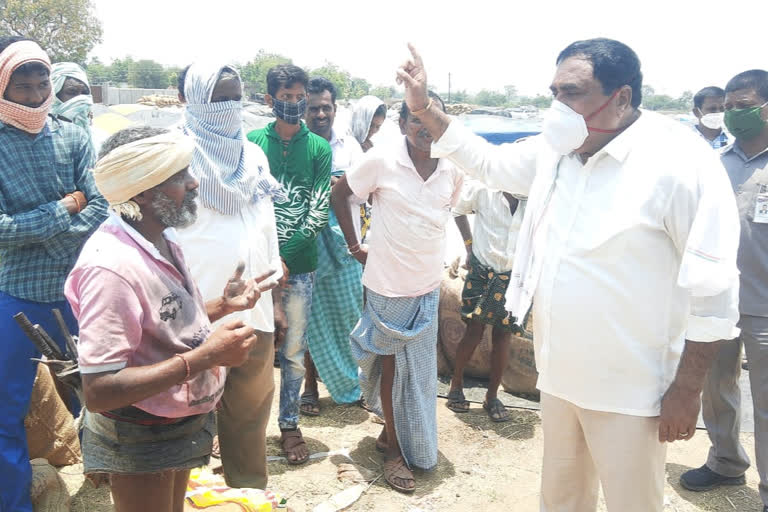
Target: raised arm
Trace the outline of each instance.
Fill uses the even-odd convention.
[[[433,138],[432,156],[436,158],[447,158],[471,176],[483,182],[491,188],[502,190],[515,194],[527,196],[536,173],[536,159],[540,142],[534,137],[520,144],[507,144],[496,146],[479,137],[441,110],[428,96],[427,75],[422,58],[413,46],[409,44],[411,56],[397,71],[397,80],[405,86],[405,99],[411,114],[417,116]]]

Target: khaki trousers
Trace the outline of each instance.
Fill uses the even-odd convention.
[[[266,458],[266,431],[271,409],[274,390],[273,370],[274,352],[273,333],[257,332],[257,341],[252,350],[249,358],[242,366],[229,369],[224,392],[217,415],[218,436],[225,479],[229,487],[266,489],[268,478]]]
[[[658,442],[658,417],[641,417],[582,409],[567,401],[542,392],[541,403],[544,443],[541,501],[541,512],[594,512],[597,508],[599,484],[602,484],[608,512],[661,512],[663,508],[663,495],[665,475],[666,444]]]

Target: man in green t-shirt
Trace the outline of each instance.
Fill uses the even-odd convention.
[[[316,237],[328,223],[332,153],[329,143],[325,139],[310,132],[301,120],[306,109],[306,89],[308,77],[305,71],[295,65],[278,65],[268,71],[266,101],[273,109],[277,120],[264,128],[248,133],[248,140],[259,145],[267,156],[272,174],[283,185],[289,200],[274,204],[281,257],[290,274],[287,283],[289,287],[274,296],[276,321],[276,343],[280,343],[278,352],[281,372],[279,423],[282,447],[289,464],[302,464],[308,460],[309,453],[298,426],[301,387],[305,372],[304,360],[307,344],[305,335],[310,313],[314,276],[317,265]],[[283,314],[287,323],[287,329],[283,333],[279,327]]]

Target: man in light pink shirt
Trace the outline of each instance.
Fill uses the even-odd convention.
[[[360,163],[339,180],[332,190],[332,205],[352,255],[365,265],[363,283],[367,289],[367,301],[360,321],[350,335],[353,353],[361,369],[361,388],[370,408],[385,418],[385,427],[377,442],[377,449],[385,453],[384,475],[389,485],[402,492],[413,492],[415,484],[410,465],[431,470],[437,462],[436,389],[436,354],[438,302],[446,242],[445,227],[452,217],[451,208],[457,203],[464,175],[448,161],[430,158],[431,137],[403,103],[399,125],[404,136],[398,148],[373,148]],[[349,200],[352,194],[358,197],[372,197],[376,226],[368,249],[358,243]],[[436,95],[431,93],[432,100],[444,110],[443,101]]]

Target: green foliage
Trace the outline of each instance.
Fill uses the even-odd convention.
[[[472,101],[471,97],[468,93],[466,89],[463,90],[451,91],[450,98],[450,103],[468,103]],[[448,93],[446,92],[441,94],[441,98],[442,96],[448,103]]]
[[[642,103],[642,107],[649,110],[660,110],[687,111],[692,109],[693,105],[693,93],[690,91],[683,92],[680,97],[674,98],[668,95],[660,94],[656,94],[654,88],[648,85],[644,85],[642,89],[643,94]]]
[[[167,87],[177,88],[178,84],[178,77],[180,72],[182,68],[176,66],[172,66],[165,69],[167,80]]]
[[[240,70],[241,76],[244,82],[244,88],[247,94],[258,93],[263,94],[267,94],[267,88],[266,79],[267,73],[271,68],[281,64],[292,64],[292,59],[278,54],[266,52],[261,48],[255,57],[244,65]]]
[[[492,91],[483,89],[475,95],[474,102],[479,105],[488,106],[502,106],[506,104],[507,100],[505,95],[496,91]]]
[[[125,84],[132,87],[162,89],[170,87],[176,87],[178,75],[180,68],[176,67],[166,67],[155,61],[146,59],[136,61],[129,56],[123,59],[116,59],[109,65],[105,65],[97,58],[92,59],[86,66],[86,71],[92,84],[96,85],[106,83],[117,85]]]
[[[544,95],[538,94],[534,97],[525,97],[526,103],[519,102],[522,105],[532,105],[538,108],[549,108],[554,98],[550,95]]]
[[[156,89],[167,88],[168,84],[168,77],[165,68],[159,63],[152,60],[138,60],[131,68],[128,73],[128,80],[134,87]]]
[[[88,53],[94,46],[102,41],[102,30],[101,23],[92,13],[93,6],[90,0],[0,0],[0,35],[10,35],[23,36],[37,41],[48,53],[53,62],[69,61],[83,64]]]
[[[513,85],[506,85],[504,88],[507,103],[512,103],[516,101],[518,97],[517,88]]]
[[[319,76],[327,79],[333,83],[337,90],[337,98],[349,98],[350,94],[352,78],[350,74],[335,64],[328,62],[326,62],[324,66],[311,70],[310,77],[315,77]]]
[[[368,94],[371,88],[370,84],[367,80],[360,78],[352,78],[350,86],[349,98],[359,98]]]
[[[385,101],[396,97],[396,90],[394,86],[389,86],[379,85],[369,90],[369,94],[377,97]]]

